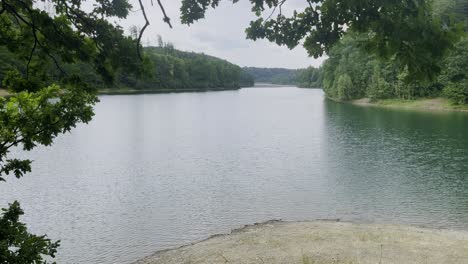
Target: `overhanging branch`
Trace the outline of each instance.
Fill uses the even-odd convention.
[[[150,24],[146,14],[146,11],[144,6],[142,2],[142,0],[138,0],[139,2],[140,8],[142,12],[143,16],[145,20],[145,23],[141,30],[140,29],[139,35],[137,41],[137,53],[141,61],[143,58],[141,52],[141,40],[146,29]],[[171,29],[172,25],[163,5],[161,1],[162,0],[157,0],[159,6],[164,16],[163,21],[168,24]],[[151,4],[153,4],[153,1],[151,1]]]
[[[164,22],[168,24],[171,29],[172,27],[172,23],[171,25],[170,19],[167,15],[163,5],[161,2],[161,0],[157,0],[158,3],[162,12],[164,17],[163,20]]]
[[[149,25],[150,24],[146,14],[145,8],[142,2],[142,0],[138,0],[139,2],[142,13],[145,20],[145,24],[141,30],[140,31],[137,42],[137,53],[141,61],[143,58],[141,54],[140,48],[141,44],[141,39],[143,35],[144,32]]]

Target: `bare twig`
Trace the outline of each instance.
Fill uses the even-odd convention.
[[[29,67],[33,57],[33,55],[36,49],[38,42],[36,38],[34,40],[34,44],[31,50],[28,60],[26,68],[26,79],[29,79]]]
[[[139,1],[140,9],[142,13],[145,20],[145,24],[144,25],[140,31],[137,41],[137,53],[141,61],[143,59],[140,48],[141,44],[141,40],[146,29],[150,24],[146,14],[146,11],[144,5],[143,6],[142,0],[137,0]],[[171,25],[170,19],[167,15],[163,5],[161,2],[161,0],[157,0],[159,6],[164,16],[163,21],[168,24],[171,29],[172,27],[172,23]],[[153,1],[151,1],[152,6],[153,5]]]
[[[282,0],[279,4],[275,5],[272,11],[268,17],[264,20],[264,23],[271,19],[271,18],[274,14],[276,11],[278,7],[279,9],[279,15],[283,14],[282,13],[282,9],[281,11],[283,5],[286,1],[287,0]]]
[[[272,17],[276,10],[278,6],[274,6],[273,10],[272,11],[269,16],[265,19],[265,23],[266,22]]]
[[[141,39],[143,35],[144,32],[149,25],[150,24],[146,14],[145,8],[141,0],[138,0],[139,2],[142,13],[145,20],[145,24],[140,31],[137,42],[137,53],[141,61],[143,58],[141,54],[140,47],[141,43]]]
[[[161,0],[157,0],[158,3],[162,12],[164,17],[163,20],[164,22],[168,24],[171,29],[172,27],[172,23],[171,25],[170,19],[167,15],[163,5],[161,2]]]
[[[282,0],[280,4],[279,5],[279,15],[282,15],[282,8],[283,4],[287,1],[286,0]]]

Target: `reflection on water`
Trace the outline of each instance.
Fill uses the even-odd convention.
[[[33,172],[20,181],[12,179],[5,184],[0,184],[1,205],[18,198],[26,210],[25,220],[33,231],[63,240],[58,259],[60,263],[129,263],[156,250],[187,243],[246,224],[276,218],[291,220],[326,218],[372,222],[405,223],[468,230],[468,115],[461,113],[427,113],[360,107],[326,101],[320,90],[289,88],[264,88],[220,92],[123,96],[103,96],[96,108],[96,117],[90,125],[77,127],[72,134],[60,137],[54,146],[23,154],[35,160]]]

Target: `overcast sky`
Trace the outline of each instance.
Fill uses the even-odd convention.
[[[162,20],[162,14],[156,2],[154,6],[150,5],[150,0],[143,0],[151,24],[146,30],[142,41],[144,45],[151,44],[156,46],[158,33],[167,41],[172,42],[177,49],[188,51],[200,52],[222,58],[241,66],[296,68],[302,68],[312,65],[318,67],[324,59],[315,59],[308,56],[304,48],[300,46],[292,50],[278,46],[265,40],[252,41],[246,39],[244,30],[248,26],[250,21],[256,18],[251,11],[250,1],[242,0],[235,4],[228,0],[223,0],[217,9],[209,11],[204,19],[190,26],[180,24],[180,0],[162,0],[173,25],[172,30]],[[133,25],[142,27],[144,23],[137,0],[130,0],[135,11],[131,13],[128,20],[118,22],[127,30]],[[282,13],[303,8],[305,1],[297,0],[290,0]]]

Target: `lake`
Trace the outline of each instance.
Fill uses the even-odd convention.
[[[7,183],[0,183],[2,208],[17,198],[27,212],[23,219],[35,233],[63,240],[56,260],[60,263],[130,263],[153,252],[205,238],[212,234],[223,233],[243,225],[272,219],[297,220],[336,218],[347,221],[406,224],[453,229],[468,229],[468,113],[429,113],[355,106],[325,100],[322,90],[287,87],[264,87],[220,92],[103,96],[96,108],[96,116],[89,125],[80,125],[69,134],[60,136],[52,147],[41,147],[29,153],[16,152],[19,156],[33,158],[33,171],[20,180],[9,177]]]

